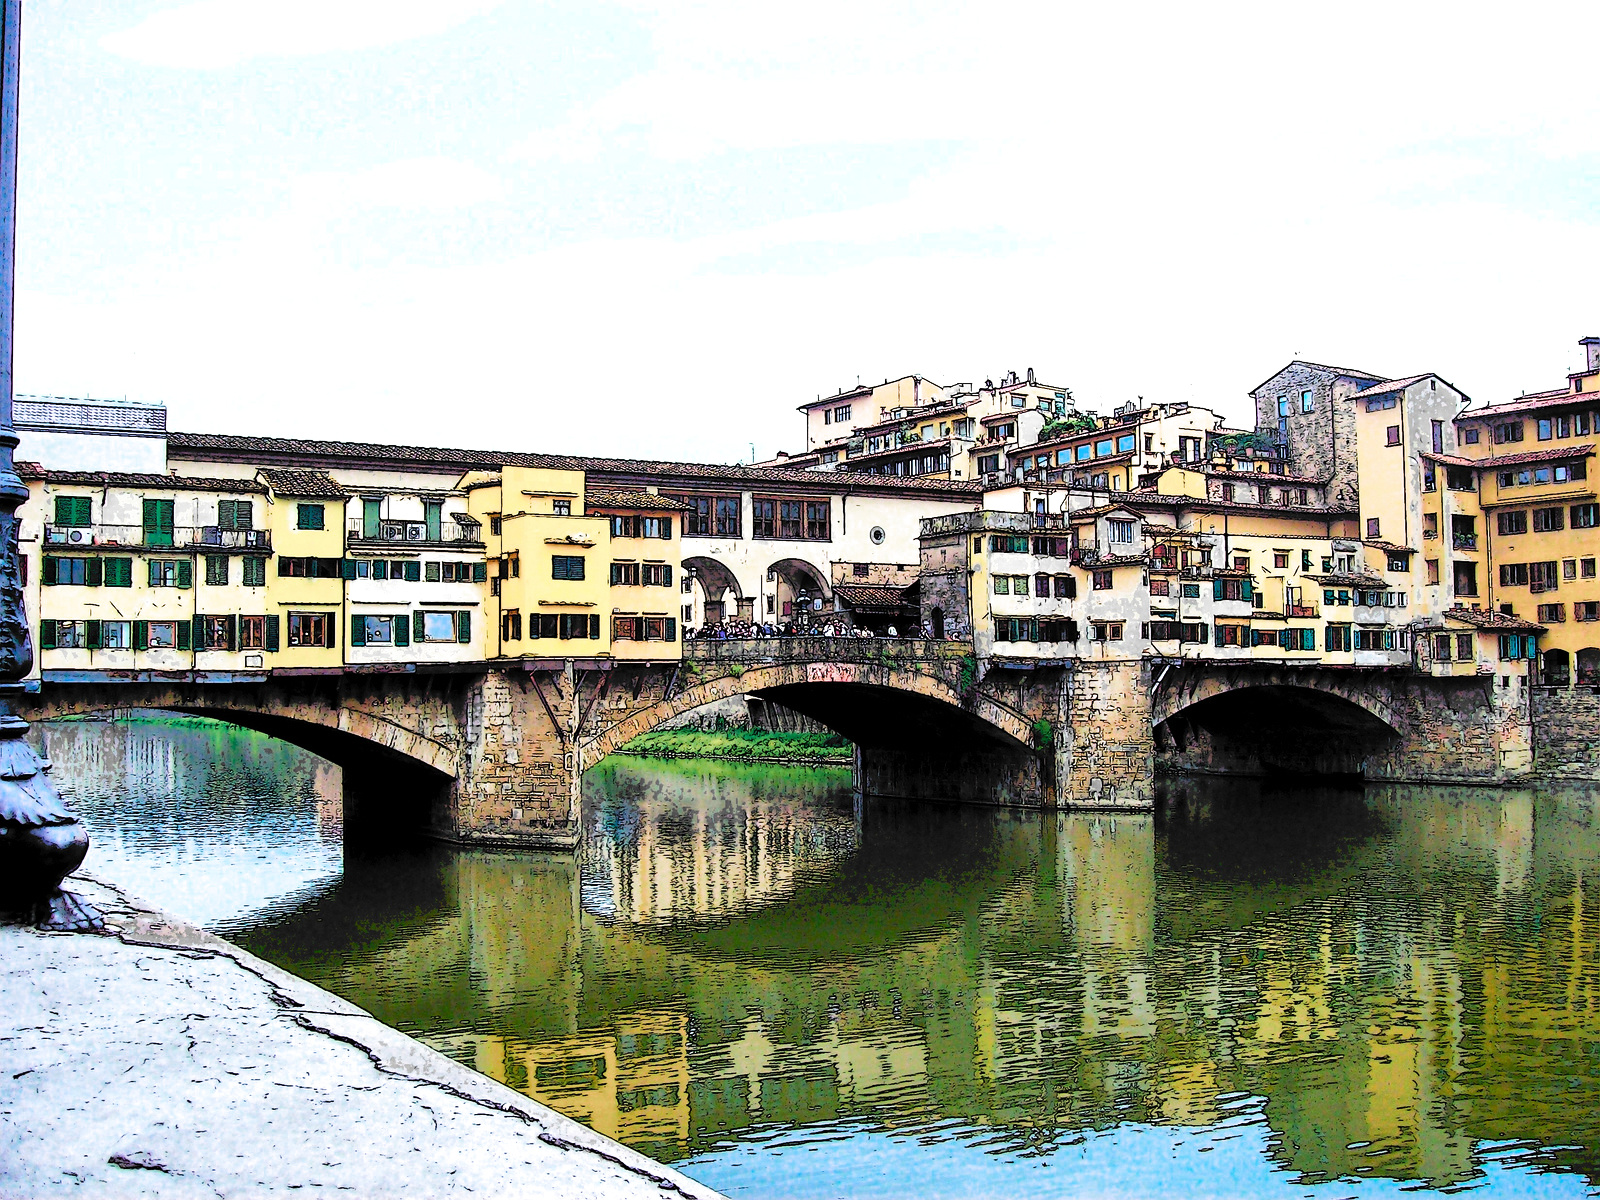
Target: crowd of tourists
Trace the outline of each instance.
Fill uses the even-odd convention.
[[[684,640],[727,640],[800,637],[861,638],[885,637],[930,638],[932,630],[925,626],[921,629],[909,624],[903,629],[891,623],[881,633],[864,626],[857,626],[842,618],[834,617],[803,624],[787,621],[779,623],[727,620],[684,631]]]

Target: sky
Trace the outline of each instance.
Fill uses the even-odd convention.
[[[915,372],[945,385],[1029,369],[1102,413],[1130,399],[1202,403],[1248,423],[1248,391],[1293,357],[1398,376],[1433,370],[1482,403],[1561,384],[1600,325],[1595,289],[1600,211],[1600,91],[1584,58],[1600,40],[1600,5],[917,3],[727,4],[696,0],[24,0],[18,251],[16,391],[165,402],[172,429],[733,462],[804,446],[799,404],[846,387]]]

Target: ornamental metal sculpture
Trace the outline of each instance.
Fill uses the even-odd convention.
[[[21,0],[0,0],[0,205],[0,910],[23,915],[48,929],[95,929],[102,923],[93,909],[59,887],[64,877],[80,865],[90,844],[83,823],[66,808],[47,773],[48,768],[24,738],[29,724],[11,710],[16,699],[24,693],[33,658],[19,558],[17,510],[30,492],[16,473],[12,455],[19,442],[13,427],[12,390],[18,91]]]

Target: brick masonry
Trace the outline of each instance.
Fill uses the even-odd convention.
[[[1532,696],[1532,722],[1534,742],[1534,772],[1541,777],[1600,782],[1600,686],[1580,685],[1573,687],[1535,687]]]

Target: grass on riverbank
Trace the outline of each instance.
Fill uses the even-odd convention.
[[[672,758],[713,758],[749,761],[820,763],[849,763],[852,756],[851,744],[840,735],[805,732],[777,732],[743,729],[728,729],[719,731],[657,730],[637,737],[619,749],[618,753],[637,756]]]

